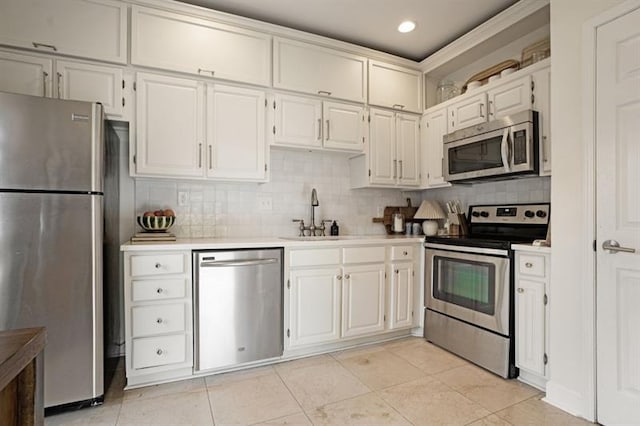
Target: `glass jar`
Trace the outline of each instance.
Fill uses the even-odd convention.
[[[452,81],[448,80],[444,80],[439,83],[437,90],[437,104],[445,101],[451,99],[459,94],[459,90]]]

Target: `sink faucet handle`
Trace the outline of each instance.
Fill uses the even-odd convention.
[[[325,230],[326,228],[325,223],[329,223],[330,224],[334,221],[331,219],[326,219],[321,221],[321,224],[319,228],[321,231],[321,236],[325,236]]]
[[[295,223],[298,222],[299,224],[299,236],[304,236],[305,227],[303,219],[294,219],[291,221]]]

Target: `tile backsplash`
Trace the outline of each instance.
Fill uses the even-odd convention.
[[[459,200],[465,212],[469,204],[544,202],[550,201],[550,177],[541,177],[468,185],[461,185],[424,191],[403,192],[396,189],[350,189],[348,157],[343,154],[278,150],[271,151],[271,178],[269,183],[225,183],[138,178],[135,182],[135,203],[136,215],[148,210],[171,208],[176,211],[177,219],[172,231],[179,237],[235,237],[296,236],[298,232],[297,226],[291,219],[303,219],[308,225],[310,216],[310,201],[312,188],[316,188],[320,205],[316,209],[316,226],[323,219],[337,220],[341,234],[373,235],[385,232],[382,224],[372,222],[372,217],[381,217],[386,205],[406,205],[406,198],[411,198],[414,206],[418,206],[422,199],[435,199],[444,206],[444,201]],[[187,193],[187,202],[182,206],[178,205],[178,193]],[[271,209],[263,208],[270,203]]]

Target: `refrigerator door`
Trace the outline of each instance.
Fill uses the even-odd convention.
[[[102,260],[102,195],[0,192],[0,298],[0,330],[37,326],[46,326],[47,344],[45,348],[44,390],[45,406],[49,407],[97,398],[104,394],[103,387]]]
[[[0,189],[97,192],[103,192],[103,131],[102,105],[94,103],[53,99],[0,92]]]

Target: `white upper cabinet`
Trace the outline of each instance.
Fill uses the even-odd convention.
[[[72,61],[66,61],[56,60],[56,72],[57,98],[64,99],[79,100],[93,102],[99,102],[103,104],[105,114],[117,118],[123,118],[125,109],[125,98],[123,92],[124,81],[122,68],[84,63]]]
[[[136,108],[136,173],[143,175],[174,177],[200,177],[204,175],[203,160],[204,138],[204,104],[205,88],[203,83],[194,80],[141,73],[137,73]]]
[[[370,60],[368,68],[369,70],[369,104],[379,106],[414,112],[418,113],[422,111],[421,100],[421,81],[422,75],[420,71],[410,69],[377,61]]]
[[[462,100],[453,104],[448,107],[448,132],[450,133],[456,130],[482,123],[487,122],[487,94],[483,92],[477,95],[466,97]]]
[[[134,5],[132,11],[131,45],[132,49],[131,60],[132,64],[176,71],[266,86],[271,84],[271,56],[270,35],[203,19]]]
[[[403,186],[418,186],[420,182],[420,178],[419,157],[420,153],[419,148],[420,141],[419,132],[419,116],[404,114],[397,114],[396,121],[396,149],[398,185]]]
[[[322,145],[322,102],[316,99],[280,94],[275,94],[270,102],[273,113],[273,123],[271,127],[272,139],[272,144],[278,146],[304,147],[307,148],[320,148]]]
[[[0,91],[29,95],[36,96],[50,97],[52,94],[52,82],[53,62],[51,59],[15,53],[0,51]]]
[[[323,144],[325,148],[335,149],[356,152],[362,152],[364,144],[364,108],[361,106],[325,101],[323,104],[323,113],[324,125]]]
[[[327,96],[334,98],[366,103],[367,77],[367,59],[364,57],[308,43],[291,40],[278,37],[274,37],[273,80],[273,86],[277,88]]]
[[[447,107],[430,111],[422,117],[421,124],[421,142],[422,150],[421,155],[422,165],[421,188],[428,188],[446,186],[450,185],[444,180],[443,173],[443,145],[443,137],[447,132]]]
[[[217,85],[207,85],[207,177],[234,180],[264,180],[266,175],[265,112],[265,93],[257,90]]]
[[[395,114],[390,111],[371,108],[370,113],[370,139],[369,158],[370,162],[369,169],[370,183],[375,184],[391,185],[395,184],[397,176],[397,165],[395,141],[396,133],[396,125]]]
[[[551,175],[551,128],[550,93],[550,67],[546,67],[532,74],[532,79],[534,91],[533,107],[539,114],[538,118],[539,122],[540,166],[540,175]]]
[[[3,0],[0,15],[0,44],[39,50],[44,52],[70,55],[119,63],[127,63],[127,3],[113,0]]]
[[[521,78],[499,86],[495,88],[491,89],[487,92],[489,107],[489,121],[503,117],[525,110],[532,108],[532,97],[531,76],[528,75]]]

